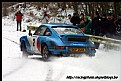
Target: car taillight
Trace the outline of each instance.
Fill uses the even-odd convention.
[[[90,50],[95,50],[95,47],[89,47]]]
[[[65,49],[65,46],[56,46],[56,49]]]

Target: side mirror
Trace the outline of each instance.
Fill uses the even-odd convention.
[[[27,35],[32,36],[31,30],[29,30],[29,34]]]
[[[26,30],[21,31],[24,32],[26,32]]]

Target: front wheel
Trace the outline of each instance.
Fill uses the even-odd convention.
[[[28,58],[28,54],[26,49],[25,42],[22,42],[21,45],[22,56],[26,58],[27,56]]]
[[[49,51],[47,45],[44,45],[42,49],[42,60],[44,61],[48,61],[49,55]]]

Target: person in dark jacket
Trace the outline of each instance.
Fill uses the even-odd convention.
[[[93,34],[96,36],[99,36],[100,32],[101,24],[101,19],[100,15],[97,11],[95,12],[95,16],[92,20],[92,24],[94,29],[95,30]]]
[[[92,34],[96,36],[100,36],[100,32],[101,24],[101,19],[100,15],[96,10],[95,15],[95,16],[92,20]],[[99,47],[99,43],[94,42],[95,48],[98,49]]]
[[[117,35],[121,35],[121,14],[118,14],[117,19],[115,22],[116,28],[116,33]]]
[[[22,15],[21,11],[19,11],[14,15],[16,16],[17,26],[17,32],[20,26],[20,32],[22,30],[21,27],[22,18],[23,14]]]
[[[72,21],[70,22],[74,24],[73,25],[77,26],[75,25],[80,24],[80,17],[75,13],[73,13],[73,16],[70,21]]]
[[[101,20],[100,24],[101,22],[100,26],[101,24],[99,36],[103,36],[101,37],[105,36],[108,37],[109,33],[110,26],[108,25],[110,25],[109,20],[105,17],[107,17],[106,14],[103,14],[101,18]],[[96,48],[99,48],[100,44],[101,43],[97,43],[95,44],[99,47]],[[104,48],[108,48],[109,46],[104,44]]]
[[[116,33],[116,26],[114,22],[115,20],[114,15],[112,13],[108,13],[107,20],[108,18],[109,24],[109,29],[108,27],[109,31],[108,29],[109,34],[108,37],[113,38]]]
[[[115,22],[116,26],[121,25],[121,14],[118,14],[117,19]]]
[[[82,12],[80,15],[80,24],[84,22],[84,14]]]
[[[108,35],[106,34],[109,33],[109,28],[110,30],[109,23],[109,22],[107,18],[105,17],[107,17],[106,14],[103,14],[101,20],[101,24],[99,37],[100,36]]]

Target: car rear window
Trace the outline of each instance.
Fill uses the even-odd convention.
[[[52,28],[59,34],[82,34],[82,31],[79,29],[74,27],[68,26],[53,26]]]

